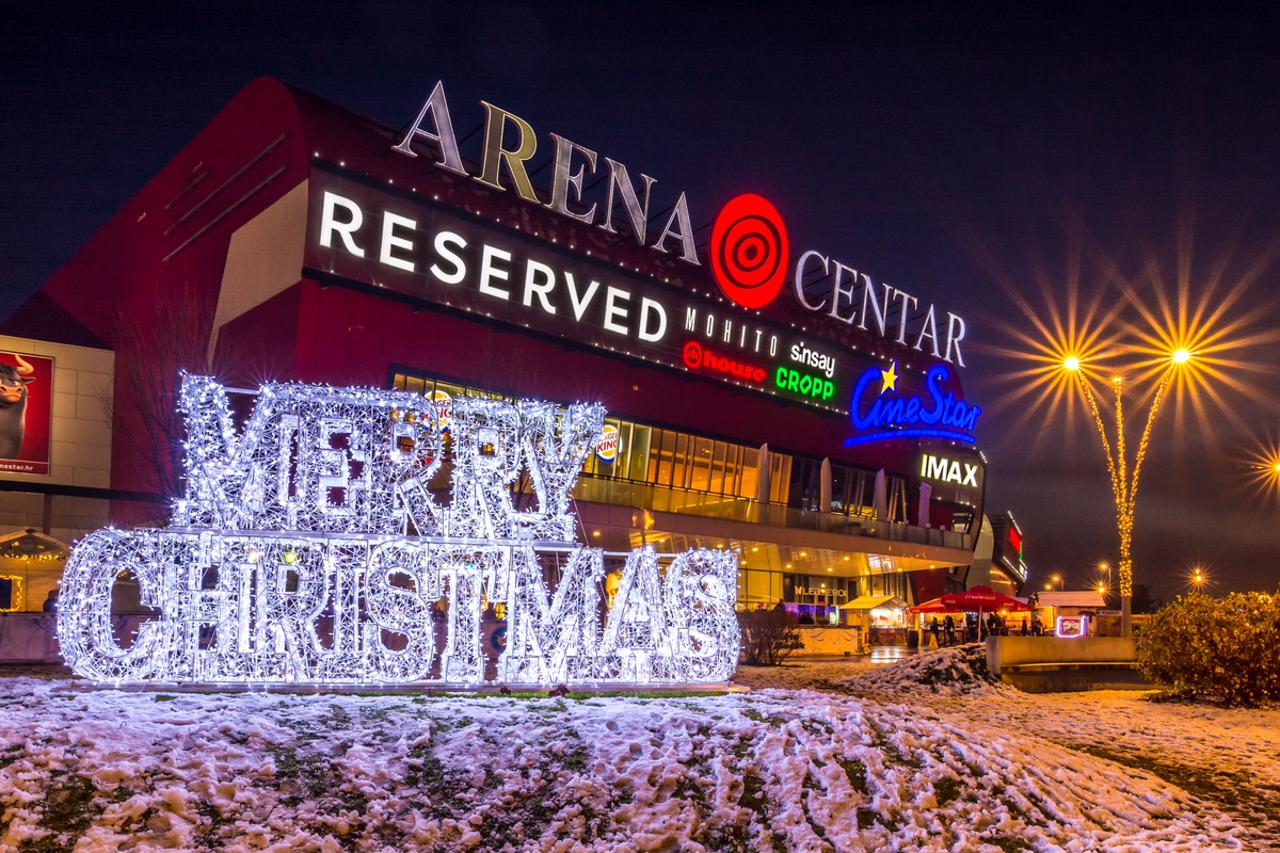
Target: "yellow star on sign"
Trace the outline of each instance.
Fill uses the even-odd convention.
[[[891,390],[896,391],[896,384],[898,377],[896,370],[896,359],[888,370],[881,370],[882,376],[882,389],[881,394]]]

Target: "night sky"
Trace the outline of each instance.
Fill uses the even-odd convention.
[[[1084,302],[1120,305],[1113,270],[1135,283],[1138,298],[1149,302],[1151,270],[1172,290],[1181,277],[1196,295],[1216,269],[1229,286],[1280,242],[1280,65],[1276,22],[1207,11],[1200,17],[1136,17],[1106,9],[1072,14],[1017,10],[994,16],[902,6],[834,15],[789,4],[731,4],[532,6],[416,4],[411,12],[379,4],[272,4],[172,18],[173,3],[128,11],[124,3],[9,13],[4,58],[3,185],[0,317],[8,316],[252,78],[269,74],[395,127],[408,123],[437,79],[444,79],[460,135],[482,121],[481,97],[529,119],[545,146],[551,130],[657,178],[660,188],[687,190],[696,227],[739,192],[758,191],[780,207],[796,246],[816,247],[968,319],[972,344],[1014,345],[1009,329],[1029,326],[1008,289],[1042,306],[1041,281],[1061,304],[1074,286]],[[1240,423],[1213,414],[1212,430],[1169,416],[1159,424],[1138,511],[1137,578],[1165,597],[1182,590],[1189,564],[1204,560],[1218,588],[1275,588],[1280,581],[1280,530],[1277,501],[1251,489],[1244,458],[1264,437],[1280,438],[1280,380],[1275,372],[1239,372],[1251,393],[1221,392]],[[1008,358],[971,347],[964,378],[970,399],[988,407],[979,439],[990,460],[988,510],[1012,509],[1024,529],[1034,580],[1060,569],[1080,584],[1091,581],[1093,564],[1116,555],[1110,496],[1097,440],[1083,420],[1036,416],[1023,422]],[[1280,265],[1270,264],[1243,302],[1280,304]],[[1239,354],[1261,366],[1280,362],[1275,342]],[[1280,325],[1280,308],[1260,322]]]

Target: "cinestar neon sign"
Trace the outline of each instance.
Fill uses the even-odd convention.
[[[185,469],[187,490],[168,529],[100,530],[77,542],[63,576],[57,634],[65,660],[77,674],[103,682],[372,683],[428,681],[474,687],[486,681],[480,617],[486,603],[507,606],[507,646],[497,661],[498,681],[517,684],[721,682],[732,674],[740,650],[736,603],[737,556],[729,551],[695,550],[673,555],[664,573],[652,546],[635,550],[624,559],[615,602],[601,626],[605,553],[579,544],[569,496],[588,454],[600,444],[604,411],[597,405],[463,398],[451,401],[452,499],[445,505],[428,488],[445,455],[440,412],[431,400],[411,393],[289,384],[264,385],[243,431],[235,430],[225,388],[208,377],[185,377],[180,395],[188,432]],[[126,648],[111,633],[111,590],[126,571],[138,581],[142,603],[158,611]],[[437,643],[433,608],[445,601],[443,645]],[[529,482],[532,495],[516,491],[516,482]],[[544,579],[554,573],[561,579],[553,591]]]
[[[926,395],[900,393],[896,387],[899,380],[898,364],[895,360],[888,369],[872,368],[864,372],[855,386],[851,402],[851,422],[860,434],[846,439],[846,447],[891,439],[922,438],[946,439],[968,444],[976,443],[975,431],[982,409],[959,398],[944,388],[951,376],[950,367],[935,364],[925,375]]]

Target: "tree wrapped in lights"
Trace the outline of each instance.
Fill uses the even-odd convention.
[[[1129,636],[1132,609],[1133,579],[1132,543],[1138,489],[1153,427],[1177,367],[1187,363],[1192,355],[1188,350],[1179,349],[1169,358],[1170,364],[1159,377],[1132,462],[1127,456],[1124,399],[1124,381],[1122,376],[1114,376],[1111,383],[1114,390],[1114,445],[1108,434],[1107,423],[1099,407],[1092,383],[1083,370],[1078,357],[1070,356],[1063,361],[1063,368],[1072,373],[1085,400],[1099,436],[1106,461],[1115,506],[1119,549],[1118,575],[1122,609],[1122,633]]]
[[[480,618],[485,602],[507,605],[510,641],[498,661],[499,679],[511,683],[716,682],[731,676],[740,645],[735,610],[737,559],[732,552],[698,550],[675,555],[663,579],[657,553],[645,547],[627,557],[617,604],[601,629],[604,553],[578,543],[569,495],[587,455],[602,433],[604,410],[598,405],[463,398],[453,412],[450,501],[443,505],[430,488],[447,450],[433,403],[413,393],[293,384],[264,385],[242,430],[236,430],[226,389],[209,377],[185,376],[180,407],[187,423],[185,498],[177,502],[172,526],[158,530],[99,530],[76,545],[65,573],[57,627],[65,658],[78,674],[104,681],[294,682],[359,683],[430,681],[474,687],[485,680]],[[138,580],[143,604],[158,611],[126,649],[115,642],[110,623],[111,589],[126,572]],[[446,642],[437,648],[432,608],[447,601]],[[526,471],[534,500],[517,508],[511,494]],[[563,575],[553,593],[546,580],[557,568]]]
[[[1082,400],[1101,443],[1113,495],[1120,554],[1118,566],[1123,634],[1130,635],[1134,582],[1132,549],[1141,476],[1160,415],[1173,405],[1179,427],[1188,413],[1193,413],[1204,431],[1212,430],[1211,408],[1243,429],[1245,425],[1226,403],[1223,393],[1254,394],[1246,378],[1261,365],[1240,358],[1240,351],[1280,339],[1280,332],[1270,320],[1270,305],[1243,303],[1245,293],[1271,262],[1264,255],[1228,288],[1224,288],[1225,261],[1199,287],[1197,298],[1192,299],[1189,257],[1181,257],[1176,299],[1168,298],[1155,263],[1147,269],[1155,285],[1152,305],[1139,297],[1139,289],[1107,264],[1106,274],[1120,280],[1124,299],[1103,308],[1105,295],[1100,289],[1089,307],[1079,305],[1076,277],[1067,281],[1065,306],[1060,310],[1052,290],[1042,281],[1048,312],[1036,311],[1019,289],[1005,281],[1007,291],[1030,323],[1031,331],[1010,329],[1021,345],[996,351],[1023,362],[1023,367],[1006,375],[1019,383],[1008,399],[1032,398],[1018,425],[1044,416],[1044,406],[1052,418],[1062,405],[1071,420],[1076,402]],[[1127,392],[1135,386],[1143,389],[1141,399],[1149,402],[1141,433],[1130,457],[1126,415]],[[1120,323],[1118,314],[1127,307],[1137,311],[1141,324]],[[1123,371],[1115,367],[1113,360],[1120,355],[1130,360]],[[1128,341],[1120,342],[1117,327],[1127,332]],[[1113,388],[1110,399],[1099,387],[1108,384]]]

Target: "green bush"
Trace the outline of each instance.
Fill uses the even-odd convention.
[[[1280,595],[1252,592],[1231,594],[1218,598],[1196,593],[1182,597],[1156,612],[1137,640],[1137,665],[1153,683],[1177,695],[1200,697],[1230,705],[1256,706],[1267,701],[1280,701]]]

